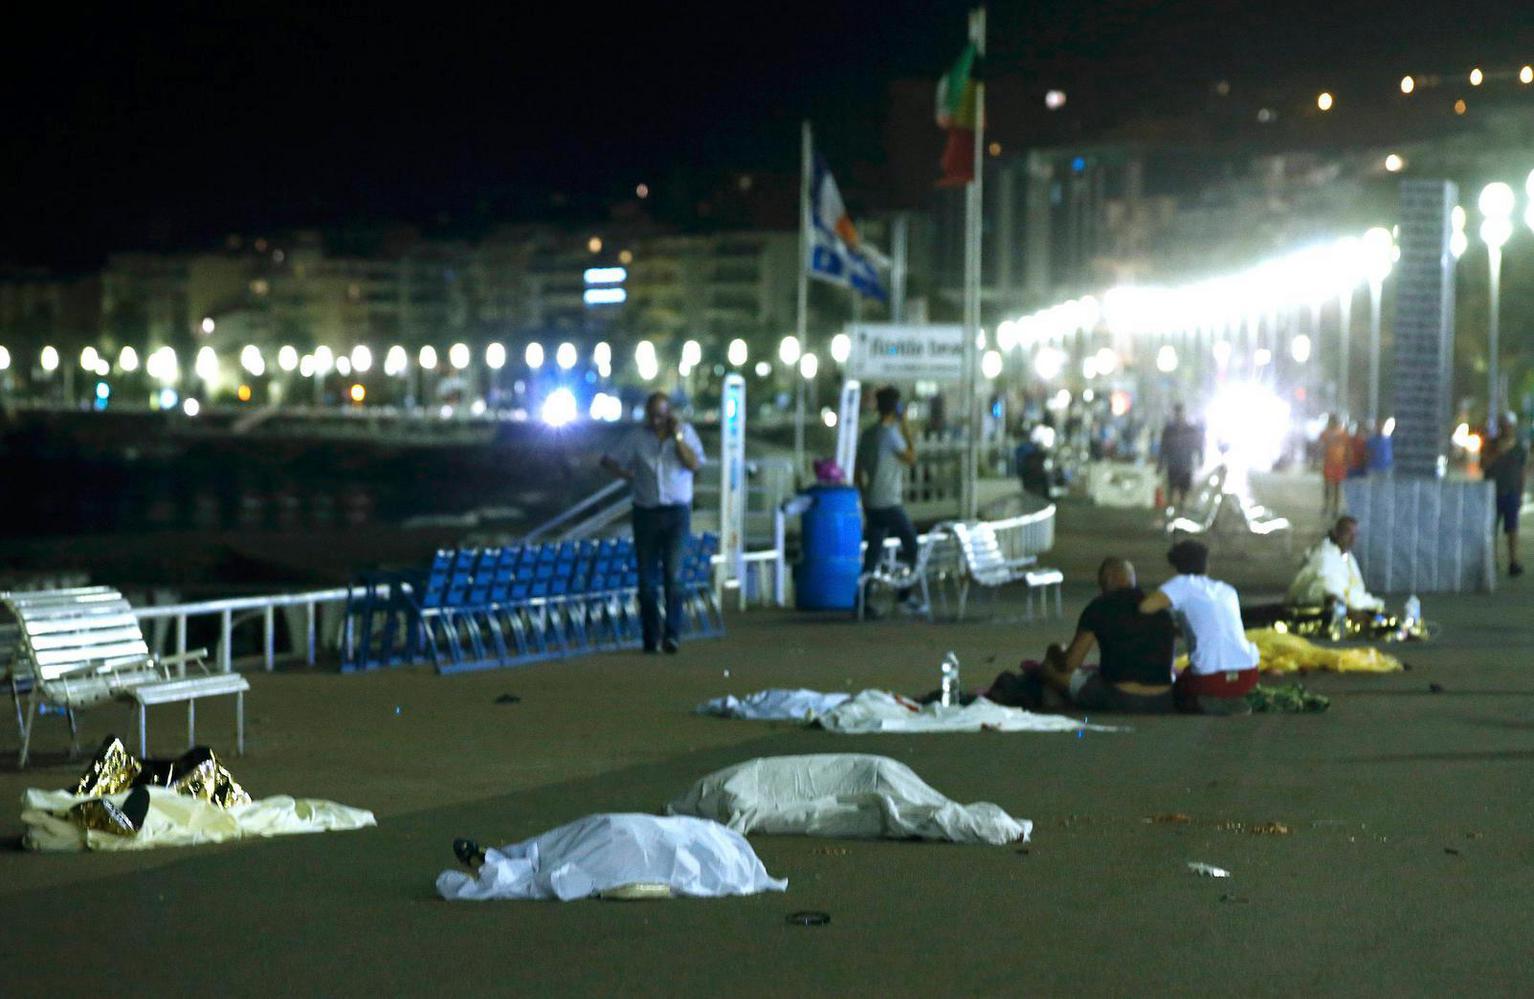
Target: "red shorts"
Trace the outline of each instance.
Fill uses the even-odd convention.
[[[1230,671],[1202,674],[1195,674],[1190,667],[1184,670],[1177,678],[1174,689],[1174,696],[1179,707],[1195,704],[1198,697],[1208,697],[1232,699],[1243,697],[1258,685],[1259,669],[1253,668],[1237,671]]]

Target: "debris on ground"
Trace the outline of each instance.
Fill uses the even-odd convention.
[[[1142,820],[1144,823],[1167,824],[1187,824],[1193,821],[1192,817],[1186,814],[1173,812],[1175,813],[1165,813],[1148,817]]]
[[[817,911],[798,911],[790,914],[786,919],[789,924],[808,927],[824,926],[830,922],[831,918],[828,913]]]
[[[1237,821],[1226,821],[1219,824],[1215,827],[1226,831],[1245,832],[1256,835],[1268,835],[1283,836],[1292,834],[1292,828],[1280,822],[1266,822],[1249,824]]]
[[[845,856],[849,854],[850,850],[844,847],[821,846],[813,849],[812,853],[819,855],[834,856]]]
[[[1445,688],[1440,683],[1433,682],[1428,685],[1429,692],[1436,694],[1445,692]]]
[[[522,699],[517,695],[509,693],[504,693],[496,698],[494,703],[499,704],[511,704],[520,703]]]
[[[1202,877],[1219,878],[1228,878],[1232,876],[1228,870],[1201,862],[1188,862],[1187,867],[1191,872]]]

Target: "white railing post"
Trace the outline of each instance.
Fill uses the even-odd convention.
[[[274,649],[275,635],[274,618],[275,606],[269,603],[264,607],[263,628],[263,647],[264,667],[266,671],[271,672],[274,668]]]
[[[317,607],[315,600],[306,601],[306,659],[307,665],[312,666],[316,665],[316,629]]]
[[[220,634],[219,663],[221,671],[227,673],[232,671],[232,609],[225,608],[220,615]]]

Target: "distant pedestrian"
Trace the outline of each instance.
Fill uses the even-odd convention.
[[[1323,514],[1330,517],[1339,516],[1341,504],[1341,483],[1346,478],[1350,463],[1351,441],[1338,416],[1334,414],[1328,417],[1327,424],[1320,436],[1320,446],[1323,481]]]
[[[861,491],[864,511],[864,573],[873,570],[882,558],[885,540],[892,535],[900,540],[901,559],[911,566],[916,562],[918,543],[916,532],[903,506],[905,469],[914,466],[916,459],[914,438],[907,424],[898,389],[885,385],[875,393],[878,420],[861,434],[856,452],[855,479]],[[908,589],[897,595],[908,610],[922,611],[915,597]]]
[[[1367,475],[1368,470],[1367,463],[1368,431],[1363,423],[1355,423],[1349,441],[1348,478],[1361,478]]]
[[[1367,442],[1366,459],[1368,474],[1377,476],[1391,473],[1393,466],[1393,448],[1391,436],[1383,430],[1383,425],[1374,425]]]
[[[1204,449],[1204,433],[1202,427],[1186,419],[1184,407],[1180,402],[1173,406],[1171,415],[1162,432],[1158,457],[1158,469],[1165,472],[1167,483],[1167,504],[1178,509],[1184,505]]]
[[[692,426],[677,419],[664,392],[651,394],[645,405],[644,423],[630,431],[613,451],[601,457],[601,466],[612,474],[631,483],[633,503],[632,519],[635,550],[638,564],[639,599],[644,652],[677,652],[684,610],[679,575],[684,543],[689,535],[695,473],[705,461],[703,444]],[[657,591],[664,590],[665,614],[662,621]]]
[[[1499,422],[1497,436],[1489,442],[1489,450],[1482,455],[1484,477],[1493,482],[1495,490],[1496,517],[1505,534],[1508,554],[1510,576],[1519,576],[1524,571],[1518,556],[1518,524],[1524,488],[1527,453],[1519,438],[1516,417],[1510,412],[1503,415]]]

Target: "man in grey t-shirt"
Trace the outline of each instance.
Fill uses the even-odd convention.
[[[1518,554],[1518,523],[1523,494],[1527,453],[1519,438],[1516,416],[1510,412],[1501,417],[1498,424],[1498,433],[1482,456],[1484,477],[1494,483],[1496,511],[1496,517],[1505,534],[1509,561],[1509,576],[1520,576],[1523,571]]]
[[[855,468],[856,481],[863,493],[865,549],[863,567],[865,573],[873,569],[881,559],[886,538],[893,534],[900,541],[902,561],[913,565],[917,555],[917,534],[902,505],[905,469],[914,465],[916,457],[913,437],[905,421],[898,388],[886,385],[875,394],[878,421],[862,433],[859,440]],[[909,610],[921,610],[908,590],[898,595]]]

